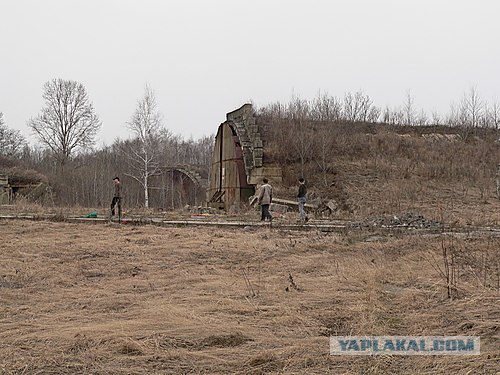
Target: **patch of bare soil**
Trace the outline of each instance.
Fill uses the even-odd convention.
[[[494,374],[499,370],[500,348],[499,240],[494,238],[455,238],[412,234],[395,236],[371,234],[333,234],[289,232],[266,228],[253,231],[205,228],[163,228],[152,226],[73,224],[58,222],[0,221],[0,374],[325,374]],[[329,355],[329,335],[473,335],[481,337],[481,355],[475,357],[413,356],[387,356],[361,357]],[[445,258],[454,278],[447,281],[445,274]]]

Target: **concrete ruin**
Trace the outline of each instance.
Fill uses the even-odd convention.
[[[208,184],[207,172],[202,170],[199,166],[181,165],[176,165],[174,166],[166,166],[162,168],[164,174],[168,174],[171,180],[171,183],[175,185],[178,192],[182,197],[182,200],[185,204],[197,206],[206,203],[206,191]]]
[[[248,199],[255,194],[257,185],[261,183],[264,177],[268,178],[271,182],[282,183],[282,173],[281,168],[265,161],[265,148],[266,140],[262,138],[263,130],[263,125],[258,123],[253,108],[251,104],[245,104],[238,109],[227,114],[226,121],[219,125],[216,137],[212,157],[207,194],[209,206],[227,210],[232,209],[238,210],[242,205],[248,204]]]
[[[41,181],[24,181],[18,177],[13,177],[6,175],[0,175],[0,205],[5,205],[12,204],[17,197],[22,197],[31,202],[45,202],[52,199],[52,191],[49,185]]]

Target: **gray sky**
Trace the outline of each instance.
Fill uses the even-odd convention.
[[[294,94],[304,99],[312,99],[320,92],[342,97],[345,92],[362,90],[380,107],[402,105],[409,89],[418,108],[447,114],[451,102],[458,100],[474,85],[485,102],[500,101],[500,0],[282,0],[42,0],[0,0],[0,109],[8,126],[19,130],[32,141],[26,122],[43,108],[42,85],[53,78],[71,79],[84,84],[97,113],[103,122],[98,144],[111,144],[116,137],[127,138],[130,134],[124,124],[130,119],[147,82],[155,92],[159,108],[164,117],[164,125],[174,133],[196,138],[214,133],[228,112],[251,100],[259,106],[277,101],[288,102]]]

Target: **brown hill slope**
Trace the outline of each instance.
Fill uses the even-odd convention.
[[[281,166],[284,172],[283,186],[276,187],[279,194],[290,198],[294,197],[296,181],[302,174],[307,180],[311,199],[336,200],[340,207],[337,216],[356,218],[377,214],[393,214],[412,209],[421,211],[435,219],[443,218],[449,222],[458,222],[462,224],[497,224],[500,218],[497,213],[500,207],[496,193],[496,171],[500,158],[500,145],[496,141],[498,137],[496,130],[486,129],[477,129],[476,136],[464,142],[460,129],[447,127],[400,127],[377,124],[355,124],[306,121],[297,126],[293,120],[264,117],[260,120],[266,123],[268,140],[266,157]]]

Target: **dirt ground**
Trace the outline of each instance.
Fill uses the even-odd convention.
[[[354,231],[349,233],[291,232],[269,228],[223,229],[191,227],[171,228],[109,224],[73,224],[62,222],[2,220],[0,226],[0,374],[220,374],[496,374],[500,369],[500,285],[499,277],[500,239],[488,237],[430,235],[415,231],[404,234],[385,235],[367,231]],[[472,335],[481,337],[481,355],[452,357],[438,356],[329,356],[330,335]],[[444,250],[454,256],[448,265],[454,278],[448,299]]]

